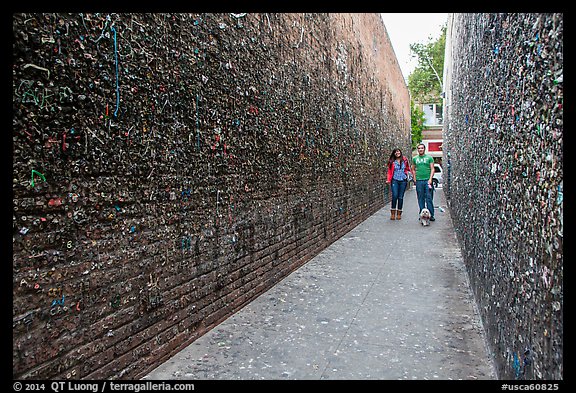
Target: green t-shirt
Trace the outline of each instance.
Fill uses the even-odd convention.
[[[415,157],[413,157],[413,162],[415,166],[416,170],[416,180],[429,180],[431,172],[430,164],[434,162],[434,159],[428,154],[421,155],[423,156],[418,155]]]

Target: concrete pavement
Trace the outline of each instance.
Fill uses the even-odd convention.
[[[436,190],[434,198],[436,209],[436,221],[423,228],[416,219],[418,210],[415,188],[406,191],[402,220],[390,221],[389,204],[348,233],[303,266],[209,332],[148,374],[143,380],[293,380],[468,380],[497,379],[467,280],[462,258],[442,188]]]

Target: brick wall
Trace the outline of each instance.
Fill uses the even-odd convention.
[[[517,14],[455,14],[448,25],[445,82],[446,91],[443,160],[446,171],[444,188],[449,202],[471,282],[501,379],[563,379],[563,18],[561,14]]]
[[[389,194],[384,182],[384,162],[394,146],[409,152],[410,134],[409,95],[380,17],[375,14],[88,14],[14,14],[13,20],[13,376],[25,379],[137,379],[219,323],[386,204]]]

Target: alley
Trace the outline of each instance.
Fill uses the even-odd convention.
[[[516,380],[564,380],[563,193],[563,13],[448,13],[439,37],[411,48],[411,60],[418,60],[414,73],[404,74],[390,31],[400,20],[394,12],[388,25],[380,13],[237,13],[22,12],[11,14],[12,37],[12,375],[15,380],[312,380]],[[385,170],[389,155],[398,147],[407,157],[416,155],[412,145],[422,142],[440,170],[444,186],[436,192],[437,220],[425,228],[417,223],[415,189],[408,190],[403,220],[390,221]],[[423,26],[407,13],[408,21],[399,24],[402,39]]]
[[[209,380],[309,379],[316,380],[352,379],[359,380],[460,380],[497,379],[494,370],[470,290],[448,207],[441,187],[435,192],[436,220],[428,228],[418,224],[416,194],[414,187],[406,192],[403,219],[391,222],[387,205],[293,273],[209,332],[145,376],[144,380]]]

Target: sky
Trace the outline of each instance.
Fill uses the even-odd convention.
[[[403,74],[405,80],[407,81],[409,74],[414,70],[417,65],[417,59],[410,56],[410,50],[409,45],[415,43],[428,43],[430,36],[434,41],[440,36],[441,28],[447,21],[448,17],[448,13],[382,13],[381,15]]]

